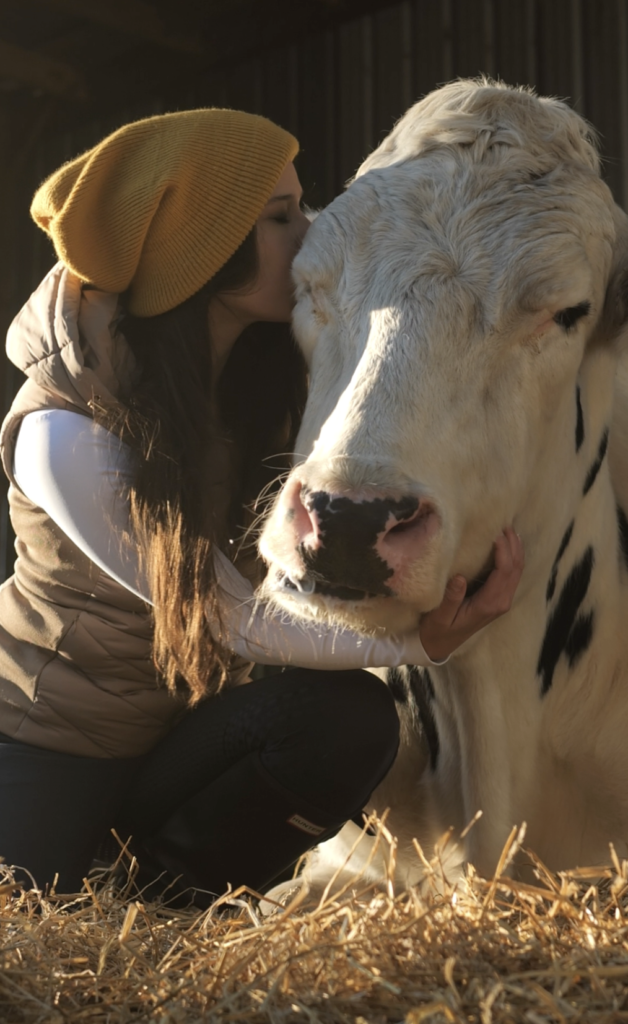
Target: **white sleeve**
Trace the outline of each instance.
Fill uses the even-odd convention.
[[[41,410],[26,415],[20,426],[14,453],[14,476],[19,487],[32,502],[44,510],[68,537],[101,569],[144,600],[149,601],[149,588],[138,567],[138,552],[134,545],[122,542],[128,530],[128,506],[127,491],[131,478],[130,451],[116,436],[83,415],[65,410]]]
[[[149,585],[139,572],[137,548],[131,543],[124,544],[121,538],[128,535],[128,505],[126,493],[131,477],[130,451],[115,435],[78,413],[62,410],[44,410],[28,414],[22,421],[15,448],[14,475],[19,487],[30,500],[43,509],[73,542],[106,573],[150,604]],[[252,587],[221,551],[215,550],[215,569],[220,592],[220,613],[222,628],[209,618],[213,637],[245,659],[262,664],[285,665],[338,670],[365,667],[385,667],[403,664],[432,665],[423,648],[417,631],[401,637],[366,638],[348,629],[339,629],[314,622],[301,624],[279,614],[270,615],[265,604],[256,600]]]

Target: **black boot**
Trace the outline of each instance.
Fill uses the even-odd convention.
[[[141,848],[137,851],[140,864],[139,884],[147,883],[164,869],[169,877],[160,880],[162,891],[172,879],[178,879],[166,895],[194,890],[194,904],[206,907],[230,885],[234,890],[243,884],[261,893],[281,873],[295,863],[302,854],[312,847],[336,834],[356,808],[348,809],[347,819],[341,820],[322,811],[286,789],[269,775],[256,752],[243,759],[181,806],[154,835],[142,839],[145,865],[143,871]]]

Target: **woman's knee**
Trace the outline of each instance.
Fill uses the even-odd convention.
[[[384,761],[392,761],[396,753],[399,742],[399,719],[394,699],[387,685],[375,675],[366,671],[358,671],[349,673],[338,699],[337,710],[338,724],[345,724],[340,730],[345,739],[349,731],[352,745],[359,749],[364,748],[373,759],[378,752]]]
[[[292,679],[291,697],[300,707],[289,731],[277,733],[261,752],[262,763],[269,773],[293,791],[305,796],[315,805],[334,813],[339,819],[349,817],[367,801],[394,761],[399,741],[399,723],[394,700],[385,684],[370,673],[359,671],[333,673],[295,670]]]
[[[385,683],[371,673],[363,670],[354,670],[335,673],[314,673],[318,678],[314,684],[321,690],[316,712],[311,717],[311,727],[323,738],[328,756],[336,749],[367,758],[371,764],[378,760],[389,762],[394,758],[399,742],[399,722],[394,699]]]

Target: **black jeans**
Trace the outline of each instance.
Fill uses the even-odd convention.
[[[12,741],[0,742],[0,857],[27,870],[42,887],[58,876],[57,892],[77,892],[100,843],[113,826],[125,838],[129,834],[171,871],[187,876],[190,885],[219,892],[229,883],[263,886],[314,843],[332,833],[361,809],[394,760],[400,730],[394,702],[386,686],[366,671],[326,672],[294,669],[224,692],[193,709],[147,756],[130,759],[95,759],[62,754]]]

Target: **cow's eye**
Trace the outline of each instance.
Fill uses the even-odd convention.
[[[575,306],[564,309],[558,312],[553,318],[556,324],[569,331],[576,324],[578,320],[587,315],[590,311],[591,307],[589,301],[583,301]]]

